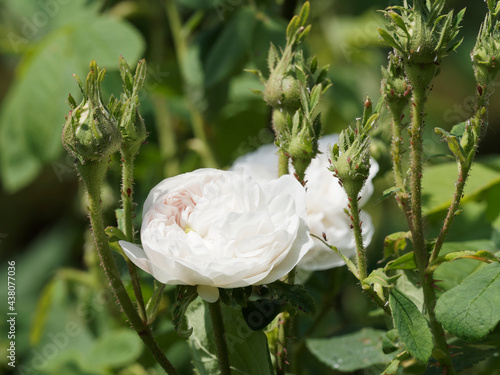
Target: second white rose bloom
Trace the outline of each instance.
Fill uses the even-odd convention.
[[[152,189],[144,205],[141,233],[142,248],[129,242],[120,241],[121,246],[127,255],[136,265],[154,276],[159,281],[166,284],[198,285],[198,294],[210,303],[218,299],[218,288],[233,288],[270,283],[288,274],[306,254],[313,244],[306,222],[305,190],[291,175],[259,184],[244,171],[224,171],[212,169],[202,169],[192,172],[166,179]]]
[[[347,196],[332,173],[328,169],[329,165],[327,147],[336,143],[338,139],[338,135],[329,135],[319,139],[319,149],[322,153],[313,159],[305,174],[306,186],[307,223],[313,235],[320,237],[325,233],[328,243],[336,247],[347,257],[352,257],[355,253],[355,243],[353,233],[350,227],[350,220],[344,211],[348,203]],[[274,144],[262,146],[254,152],[248,154],[238,158],[232,166],[232,170],[243,169],[261,183],[274,179],[278,174],[278,161],[276,153],[278,149]],[[341,258],[319,240],[314,239],[314,245],[299,263],[299,267],[308,270],[322,270],[345,265]],[[371,159],[370,177],[361,191],[360,207],[366,203],[373,193],[373,185],[372,180],[380,168],[375,160]],[[374,229],[370,216],[362,210],[361,217],[364,242],[365,246],[369,244],[373,235]]]

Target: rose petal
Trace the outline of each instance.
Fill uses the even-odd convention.
[[[198,285],[197,288],[197,292],[200,297],[204,300],[209,303],[215,303],[219,298],[220,292],[219,294],[219,289],[216,287],[209,286],[205,285]]]

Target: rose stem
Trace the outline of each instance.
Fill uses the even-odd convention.
[[[122,149],[122,205],[124,216],[124,234],[129,242],[134,243],[135,241],[134,231],[132,219],[133,215],[133,180],[134,156]],[[139,315],[143,321],[147,322],[147,318],[144,301],[140,285],[140,279],[135,266],[131,260],[126,256],[127,267],[131,278],[134,293],[136,297]]]
[[[207,303],[208,305],[213,328],[215,339],[217,355],[219,362],[220,375],[231,375],[230,365],[227,345],[225,337],[225,332],[222,313],[220,303],[220,298],[216,302],[212,303]]]
[[[360,210],[358,204],[358,196],[356,195],[352,197],[349,197],[350,211],[350,215],[352,223],[352,228],[354,232],[355,242],[356,248],[356,252],[358,271],[358,277],[361,284],[367,276],[367,265],[366,254],[363,241],[361,223],[359,214]]]
[[[424,114],[427,86],[417,84],[413,84],[411,135],[410,150],[411,173],[410,177],[411,193],[411,208],[412,224],[411,229],[414,252],[419,277],[423,292],[425,304],[429,318],[429,322],[436,346],[443,354],[439,361],[442,367],[447,369],[449,375],[455,374],[443,328],[436,319],[434,310],[436,301],[435,293],[432,285],[432,278],[426,278],[426,270],[428,263],[428,256],[424,238],[422,208],[422,196],[421,192],[422,170],[423,137],[424,121]]]
[[[89,203],[90,220],[96,246],[105,273],[110,283],[111,288],[132,326],[136,331],[144,343],[150,350],[162,368],[170,375],[177,375],[178,373],[171,363],[165,356],[159,347],[150,330],[148,325],[142,320],[135,308],[121,280],[119,272],[111,252],[104,229],[102,216],[101,193],[101,184],[107,168],[107,162],[88,162],[85,164],[76,164],[87,190]]]
[[[291,322],[287,313],[280,313],[277,318],[278,322],[278,339],[275,346],[275,352],[277,371],[277,375],[284,375],[286,372],[286,357],[287,335],[290,330]],[[287,154],[281,149],[278,152],[278,176],[280,177],[289,173],[289,159]],[[287,282],[290,284],[294,284],[296,270],[293,268],[289,273],[287,277]]]
[[[456,186],[454,198],[449,208],[441,230],[436,240],[429,262],[432,263],[439,255],[439,253],[449,230],[452,225],[461,201],[465,186],[466,181],[469,175],[472,162],[468,166],[460,164],[459,167],[459,174],[455,186]],[[481,131],[486,128],[488,120],[488,114],[487,110],[489,102],[489,95],[483,91],[477,94],[476,114],[470,119],[470,123],[474,128],[473,132],[476,134],[474,148],[474,155],[479,143]]]
[[[278,172],[278,176],[280,177],[289,173],[289,162],[287,154],[281,149],[280,149],[278,153],[278,168],[279,168]]]
[[[403,125],[402,122],[402,112],[398,113],[392,113],[393,117],[392,131],[393,133],[391,147],[391,154],[393,162],[393,169],[395,182],[395,186],[399,189],[396,194],[396,198],[398,205],[405,215],[410,228],[412,228],[412,220],[411,213],[409,210],[408,194],[406,190],[406,186],[403,171],[403,167],[402,163],[403,159],[403,148],[404,142],[402,134]]]

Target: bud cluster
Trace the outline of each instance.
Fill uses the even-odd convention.
[[[77,158],[83,164],[88,161],[102,160],[115,152],[120,148],[121,140],[121,135],[117,126],[116,121],[110,114],[109,110],[102,102],[100,90],[105,73],[105,69],[100,69],[94,60],[90,64],[90,71],[88,75],[84,86],[80,79],[76,75],[74,76],[83,94],[83,100],[78,106],[73,97],[69,94],[68,101],[72,109],[66,119],[62,134],[62,142],[67,151]]]
[[[146,75],[146,67],[145,60],[139,61],[134,78],[130,72],[130,68],[121,56],[120,61],[120,71],[123,82],[123,91],[119,101],[112,96],[107,106],[103,103],[101,89],[106,70],[99,68],[94,60],[90,64],[90,70],[84,85],[78,76],[74,75],[83,95],[83,101],[78,105],[73,97],[69,95],[68,100],[71,110],[67,117],[62,133],[62,142],[67,151],[80,161],[82,165],[89,161],[103,161],[120,149],[133,156],[137,153],[140,146],[144,141],[147,135],[144,122],[138,111],[139,102],[138,93],[144,82]]]
[[[474,47],[471,53],[471,58],[475,76],[478,87],[478,91],[479,95],[491,95],[492,89],[491,84],[500,69],[500,67],[497,63],[500,59],[500,33],[499,29],[500,25],[499,19],[500,9],[500,3],[495,0],[487,0],[488,10],[489,10],[481,27]]]
[[[370,166],[370,143],[369,132],[374,125],[379,113],[373,113],[372,104],[370,98],[365,99],[363,117],[357,119],[355,127],[348,127],[340,133],[338,142],[332,148],[330,152],[330,169],[338,179],[350,200],[357,199],[362,188],[369,176]]]
[[[318,140],[321,134],[321,127],[320,115],[315,113],[321,96],[331,85],[327,78],[328,66],[318,69],[317,59],[313,58],[307,61],[303,58],[303,52],[297,49],[310,31],[311,25],[306,25],[306,21],[309,14],[309,2],[306,2],[302,8],[300,14],[292,18],[287,28],[286,35],[287,43],[284,50],[279,51],[272,43],[268,56],[268,65],[270,73],[267,81],[259,71],[253,71],[260,79],[264,86],[264,90],[258,93],[263,95],[264,101],[273,108],[272,121],[277,145],[291,160],[298,178],[302,183],[304,178],[305,170],[318,152]]]
[[[379,33],[382,40],[395,49],[402,58],[405,64],[405,70],[411,84],[425,89],[437,72],[437,67],[444,56],[457,49],[463,39],[457,39],[458,34],[465,9],[461,10],[455,17],[453,10],[445,14],[441,14],[445,5],[445,0],[413,0],[413,6],[408,5],[408,1],[404,0],[403,6],[396,6],[388,7],[384,14],[389,20],[387,30],[379,28]]]

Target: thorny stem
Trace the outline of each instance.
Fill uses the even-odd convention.
[[[187,71],[186,64],[187,46],[186,37],[178,10],[174,0],[166,0],[166,11],[175,48],[178,61],[181,68],[181,73],[184,83],[188,82],[187,76],[191,73]],[[193,102],[191,95],[186,94],[186,102],[190,115],[194,134],[199,142],[194,143],[196,152],[198,151],[204,162],[207,167],[217,168],[218,164],[207,139],[203,115]]]
[[[392,132],[393,134],[391,148],[391,154],[393,162],[393,168],[395,183],[395,185],[398,190],[396,194],[396,198],[398,205],[405,215],[410,228],[412,228],[412,221],[408,197],[408,193],[406,188],[406,184],[403,171],[403,149],[404,141],[402,133],[403,126],[402,121],[402,116],[397,114],[393,117]]]
[[[424,238],[422,207],[422,193],[421,189],[422,173],[422,165],[424,117],[424,111],[427,88],[419,88],[414,86],[412,102],[412,113],[410,151],[411,174],[410,178],[411,192],[411,212],[412,224],[410,228],[412,235],[412,241],[414,249],[415,261],[418,271],[421,286],[422,286],[425,304],[429,318],[430,327],[434,338],[435,344],[441,355],[437,358],[443,368],[447,368],[447,375],[455,374],[451,360],[446,340],[444,331],[441,325],[436,319],[434,310],[436,302],[436,298],[432,283],[432,278],[426,278],[426,270],[428,263],[428,256]]]
[[[457,179],[456,184],[455,194],[452,202],[448,210],[447,215],[444,221],[443,225],[437,238],[430,258],[429,260],[429,264],[433,262],[439,255],[441,249],[446,237],[448,232],[451,227],[459,207],[465,186],[465,183],[469,173],[471,167],[465,168],[461,166],[459,168],[459,174]]]
[[[133,219],[133,180],[134,156],[127,152],[122,152],[122,203],[124,218],[124,233],[128,242],[135,243],[135,236],[132,219]],[[139,315],[143,321],[147,321],[144,299],[140,285],[140,279],[135,266],[127,256],[126,259],[127,265],[137,303],[138,311]]]
[[[452,225],[458,209],[460,205],[466,182],[472,165],[467,165],[469,166],[459,164],[459,174],[455,186],[456,186],[453,200],[448,209],[447,215],[443,223],[443,225],[437,238],[429,261],[431,263],[440,256],[439,254],[448,232]],[[482,130],[487,126],[487,111],[482,112],[483,108],[488,108],[488,95],[484,93],[485,94],[478,95],[477,99],[476,112],[470,121],[475,127],[474,131],[477,136],[475,142],[474,149],[477,150]]]
[[[412,105],[412,114],[410,150],[411,176],[410,175],[411,195],[411,202],[412,234],[412,238],[415,254],[416,262],[420,273],[426,268],[427,262],[427,255],[424,238],[422,210],[422,194],[421,190],[422,172],[422,163],[423,141],[425,90],[418,90],[414,89]]]
[[[142,320],[134,306],[123,284],[117,267],[109,247],[103,224],[101,200],[101,185],[103,177],[106,171],[107,164],[104,160],[100,162],[88,162],[85,164],[77,164],[77,167],[84,182],[88,193],[90,219],[97,251],[101,260],[104,271],[110,283],[113,292],[130,322],[132,326],[146,346],[150,349],[154,357],[165,371],[170,375],[178,375],[177,371],[163,353],[159,347],[150,330],[148,325]]]
[[[229,357],[225,334],[222,311],[221,310],[220,299],[213,303],[207,303],[209,308],[215,339],[216,346],[217,356],[219,363],[219,369],[221,375],[231,375]]]
[[[354,196],[352,197],[348,197],[349,201],[350,211],[350,216],[355,239],[356,249],[356,257],[358,269],[358,277],[361,284],[363,284],[364,279],[367,277],[367,262],[365,249],[363,241],[362,230],[361,223],[359,215],[360,211],[358,203],[358,196]]]
[[[276,345],[275,351],[276,365],[276,375],[285,375],[287,371],[286,372],[286,368],[288,364],[287,357],[287,336],[289,331],[289,327],[291,323],[289,314],[285,312],[279,314],[277,318],[278,330],[278,339]]]

